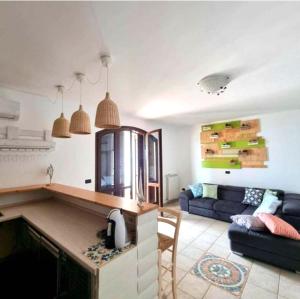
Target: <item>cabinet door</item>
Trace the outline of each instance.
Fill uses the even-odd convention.
[[[64,253],[62,251],[59,258],[59,268],[58,299],[92,299],[92,285],[91,287],[92,279],[92,274],[81,266],[75,261]]]

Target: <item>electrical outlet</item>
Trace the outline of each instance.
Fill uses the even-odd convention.
[[[85,179],[85,184],[89,184],[93,181],[91,179]]]

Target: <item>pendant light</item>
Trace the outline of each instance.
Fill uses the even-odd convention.
[[[63,106],[64,101],[63,94],[63,86],[59,85],[57,86],[56,86],[58,91],[61,95],[61,100],[62,108],[60,117],[55,120],[53,124],[52,132],[52,136],[58,138],[70,138],[71,136],[69,130],[70,124],[68,120],[64,117],[64,111],[63,113],[64,104]]]
[[[101,60],[104,67],[106,67],[107,75],[107,82],[106,95],[104,99],[98,104],[95,121],[95,126],[99,128],[108,129],[115,129],[120,127],[120,122],[118,108],[116,104],[110,99],[110,96],[108,90],[108,69],[110,60],[110,56],[104,55],[105,56],[101,56]]]
[[[77,72],[76,77],[80,84],[80,102],[79,109],[73,113],[72,118],[71,116],[70,132],[74,134],[82,134],[80,135],[90,134],[91,132],[90,119],[88,114],[83,110],[82,103],[82,82],[84,75],[85,74],[78,73]]]

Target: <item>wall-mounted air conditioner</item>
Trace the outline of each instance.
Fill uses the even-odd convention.
[[[18,102],[6,99],[0,97],[0,119],[5,119],[18,120],[20,115],[20,103],[18,103]]]

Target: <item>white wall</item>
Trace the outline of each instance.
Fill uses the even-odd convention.
[[[242,119],[248,119],[259,118],[261,122],[261,135],[266,139],[269,156],[268,167],[264,169],[252,169],[248,168],[239,170],[230,170],[232,174],[225,174],[225,169],[215,169],[201,168],[201,158],[200,133],[201,125],[193,126],[190,130],[190,138],[191,150],[190,154],[191,162],[192,181],[197,181],[240,186],[251,186],[282,189],[289,192],[296,192],[300,193],[300,157],[299,153],[300,147],[300,110],[295,110],[276,113],[248,117]]]
[[[0,154],[0,188],[42,183],[48,182],[48,178],[46,175],[46,169],[51,162],[55,169],[53,181],[56,182],[85,188],[94,190],[95,168],[95,134],[85,136],[74,135],[69,139],[54,139],[56,146],[55,152],[39,154],[8,155]],[[48,99],[2,88],[0,88],[0,97],[15,100],[21,102],[21,115],[18,121],[0,120],[0,127],[7,126],[17,126],[24,129],[35,129],[39,130],[46,129],[51,130],[53,121],[60,115],[60,103],[54,104]],[[163,171],[164,175],[168,173],[177,173],[181,176],[185,176],[187,172],[187,164],[182,159],[178,159],[178,156],[185,156],[181,152],[187,152],[180,139],[184,137],[185,127],[173,126],[131,117],[121,114],[121,124],[139,127],[145,130],[150,130],[162,128],[163,136]],[[73,102],[65,102],[65,115],[70,119],[71,114],[77,107],[77,103]],[[88,103],[84,105],[84,109],[90,114],[93,131],[94,129],[93,124],[95,115],[96,105],[88,105]],[[85,184],[84,180],[88,178],[92,178],[92,184]],[[184,178],[182,187],[189,181]]]

